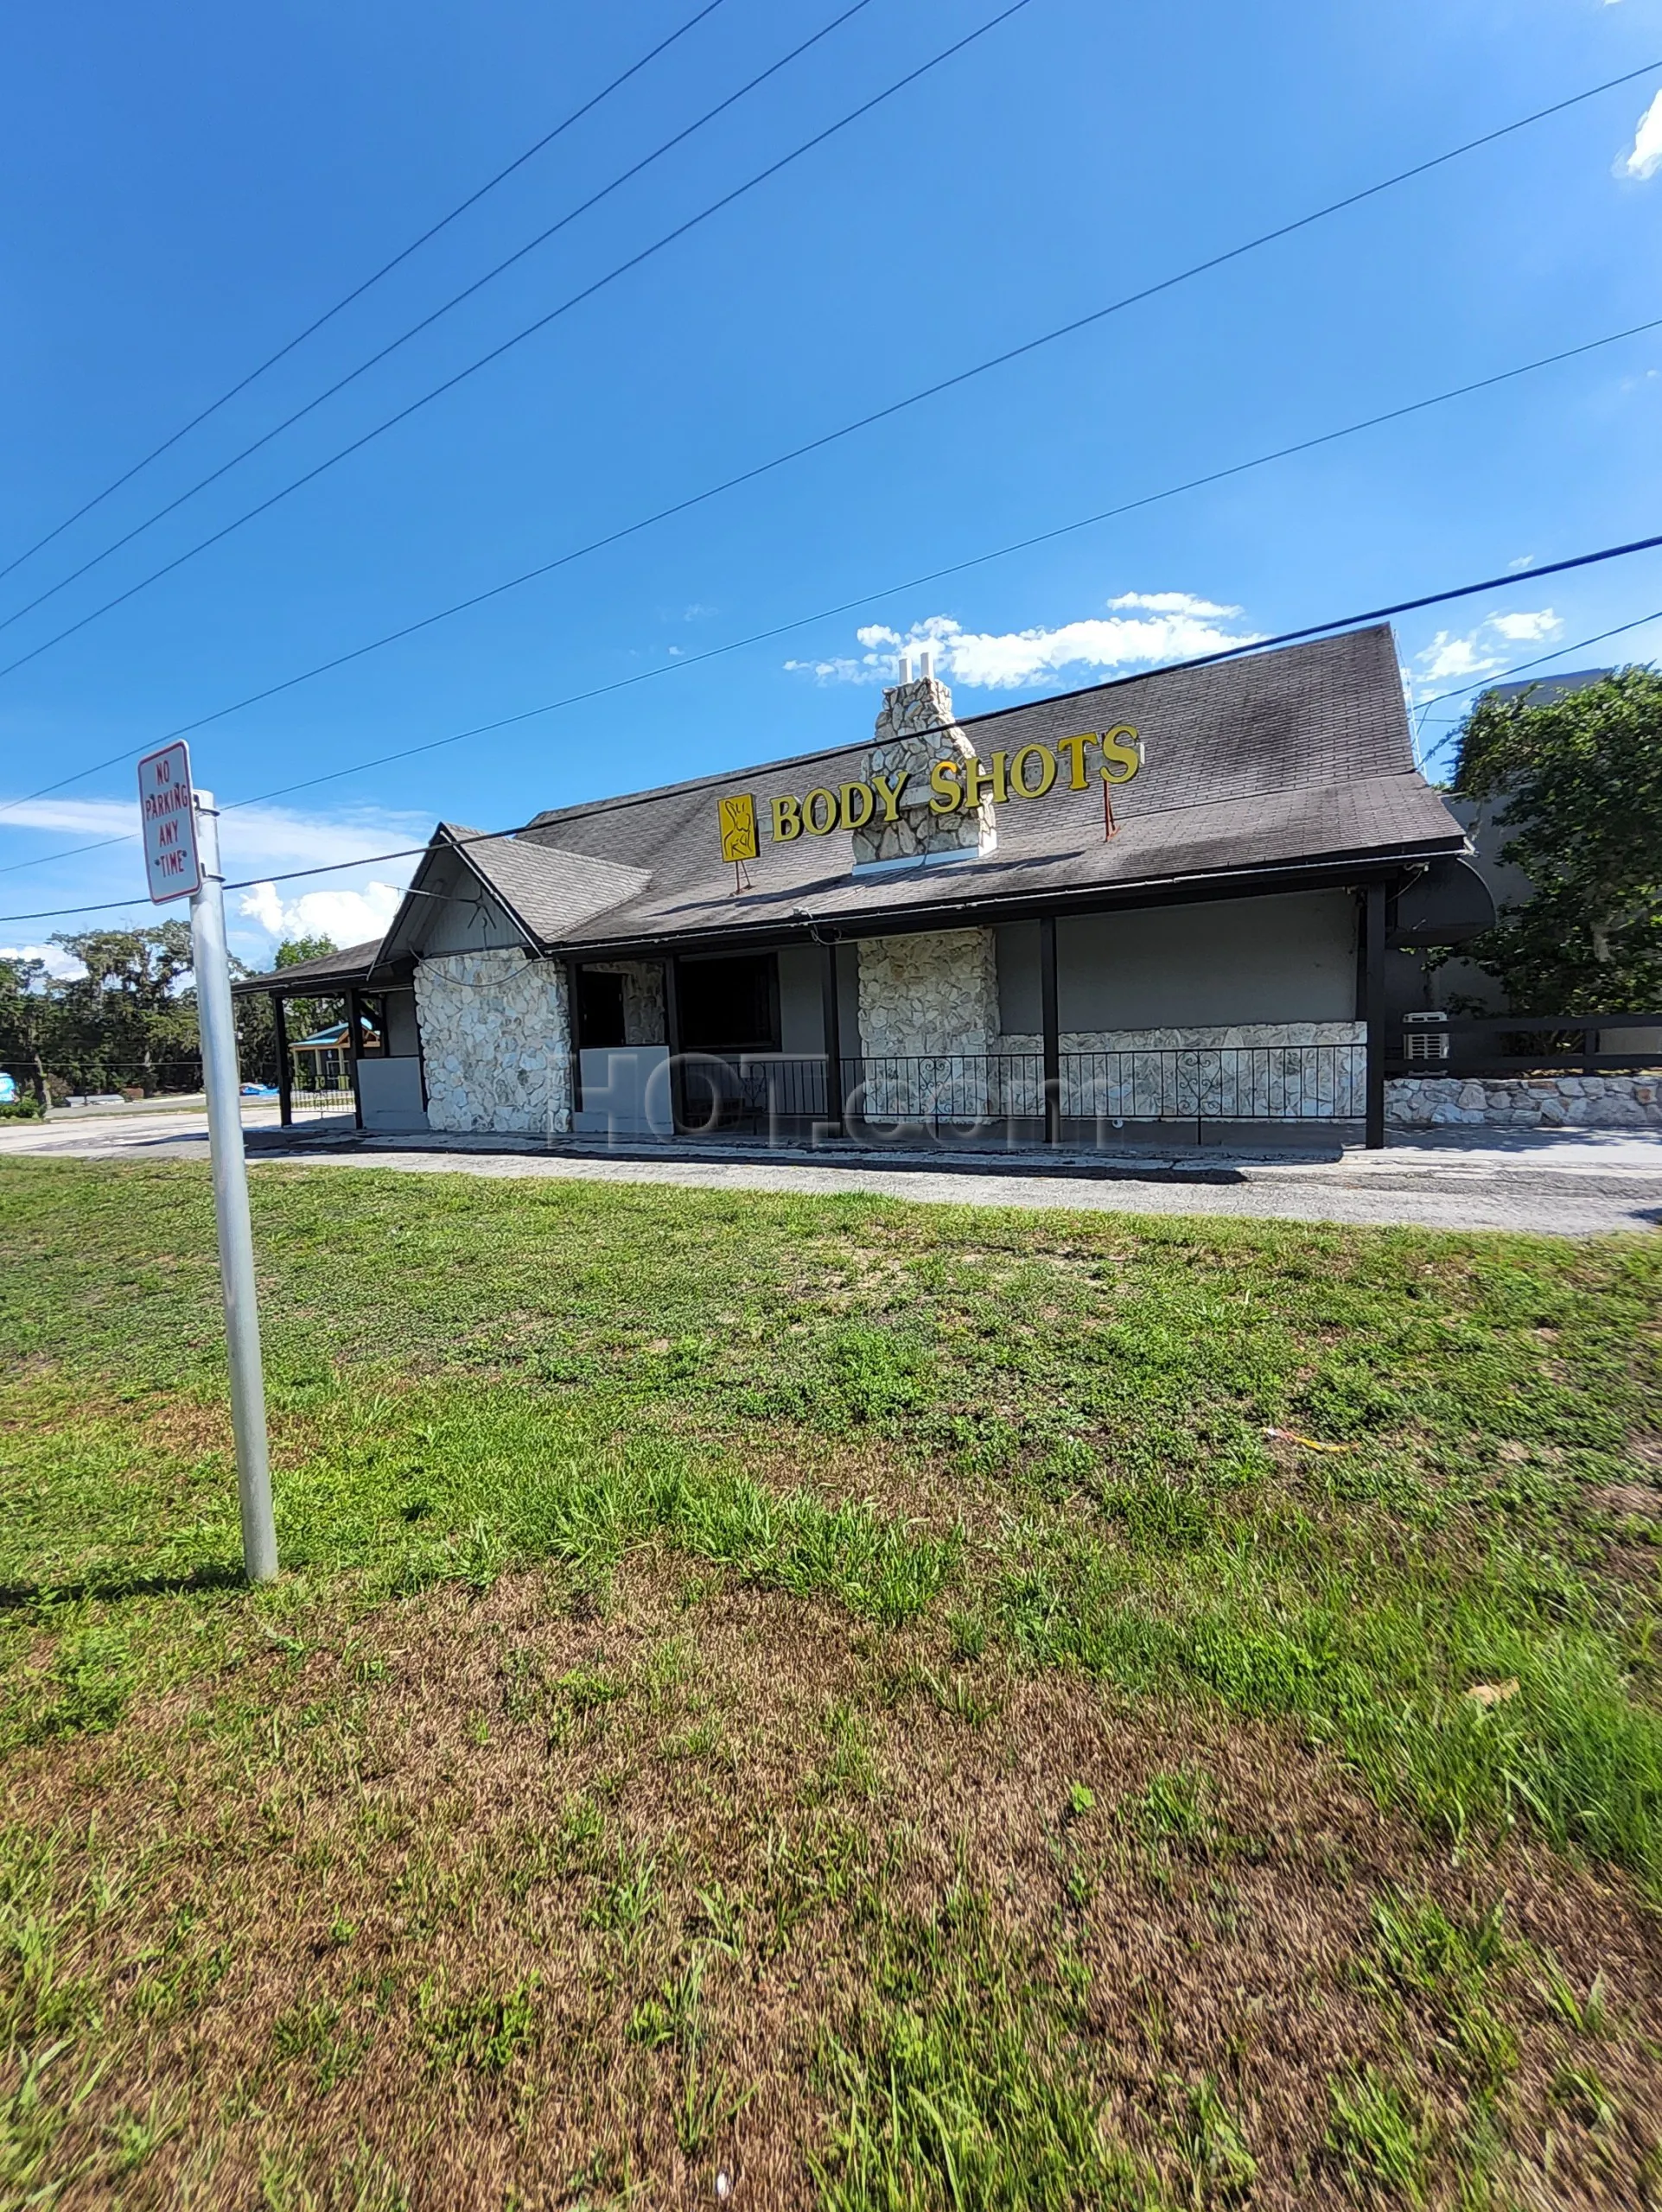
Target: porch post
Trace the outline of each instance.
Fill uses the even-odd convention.
[[[360,1131],[364,1128],[360,1078],[359,1028],[360,1016],[359,995],[355,987],[349,987],[347,993],[347,1012],[346,1040],[348,1052],[355,1126]]]
[[[292,1066],[288,1041],[284,999],[282,994],[273,994],[271,998],[277,1060],[277,1084],[279,1094],[280,1128],[292,1128]]]
[[[845,1135],[845,1097],[843,1083],[837,944],[833,938],[823,942],[822,980],[824,1036],[827,1070],[826,1120],[833,1135]]]
[[[1046,914],[1039,922],[1040,938],[1043,1069],[1044,1141],[1051,1146],[1061,1142],[1061,1099],[1056,919],[1054,914]]]
[[[1383,1148],[1385,1143],[1385,1063],[1386,1046],[1385,988],[1386,886],[1381,880],[1366,886],[1363,905],[1364,1018],[1366,1026],[1365,1141],[1366,1148]]]
[[[568,960],[564,963],[566,987],[570,1073],[571,1104],[575,1127],[575,1116],[583,1110],[582,1046],[578,988],[577,985],[578,969],[576,962]]]
[[[683,1132],[685,1118],[680,1060],[682,1049],[677,957],[672,953],[664,958],[664,971],[666,1046],[669,1057],[670,1095],[673,1130],[678,1135]]]

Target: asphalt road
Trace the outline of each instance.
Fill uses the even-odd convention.
[[[888,1154],[879,1160],[730,1157],[723,1147],[672,1158],[541,1150],[515,1139],[360,1139],[347,1124],[305,1124],[284,1137],[274,1106],[252,1105],[244,1111],[252,1163],[257,1167],[287,1161],[330,1167],[659,1183],[736,1190],[834,1193],[858,1190],[924,1203],[1086,1209],[1168,1215],[1215,1215],[1579,1236],[1662,1227],[1662,1133],[1474,1131],[1404,1138],[1384,1151],[1246,1156],[1212,1151],[1130,1154],[1093,1161],[1059,1160],[1045,1173],[996,1167],[972,1155],[920,1153],[915,1167]],[[94,1160],[207,1157],[206,1119],[200,1111],[151,1111],[140,1116],[111,1112],[0,1127],[0,1160],[20,1154]]]

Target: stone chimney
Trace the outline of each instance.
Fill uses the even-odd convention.
[[[976,810],[943,814],[932,810],[931,772],[941,760],[973,760],[974,747],[954,721],[951,691],[933,672],[933,652],[925,648],[923,676],[914,680],[910,653],[901,655],[900,683],[885,690],[870,748],[863,757],[864,778],[907,776],[894,823],[884,822],[881,808],[874,820],[851,834],[855,866],[914,864],[985,855],[996,849],[997,833],[992,801],[986,798]]]

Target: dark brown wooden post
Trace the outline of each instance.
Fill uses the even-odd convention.
[[[1061,1141],[1061,1101],[1059,1000],[1056,921],[1054,915],[1045,915],[1039,922],[1040,938],[1043,1069],[1044,1141],[1053,1146]]]
[[[347,994],[346,1040],[349,1055],[349,1064],[353,1103],[354,1125],[360,1131],[364,1127],[360,1079],[360,1008],[359,995],[355,988],[349,988]]]
[[[826,1062],[826,1122],[833,1135],[845,1135],[845,1096],[843,1080],[838,960],[837,941],[828,938],[823,942],[822,985],[824,1037]]]
[[[669,1058],[670,1095],[673,1130],[678,1135],[682,1133],[686,1120],[681,1069],[681,1033],[678,961],[672,953],[664,958],[664,973],[666,1045]]]
[[[271,998],[277,1063],[277,1084],[279,1094],[280,1127],[286,1128],[293,1126],[292,1097],[292,1065],[289,1048],[284,999],[282,994],[273,994]]]
[[[1363,904],[1364,1017],[1366,1027],[1365,1144],[1367,1148],[1383,1148],[1385,1142],[1385,1065],[1386,1046],[1385,988],[1386,886],[1381,881],[1366,885]]]
[[[564,963],[566,989],[569,1040],[570,1060],[570,1092],[574,1135],[576,1116],[583,1110],[582,1044],[577,964],[569,960]]]

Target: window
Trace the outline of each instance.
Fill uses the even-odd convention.
[[[627,1043],[624,1009],[624,977],[618,974],[583,968],[577,972],[576,987],[579,1046],[583,1049],[620,1048]]]
[[[684,1050],[716,1052],[777,1052],[780,1039],[776,956],[767,953],[743,957],[682,960],[678,968],[681,1038]]]
[[[358,1001],[358,1022],[359,1052],[360,1057],[385,1057],[387,1052],[386,1006],[384,995],[360,995]]]

